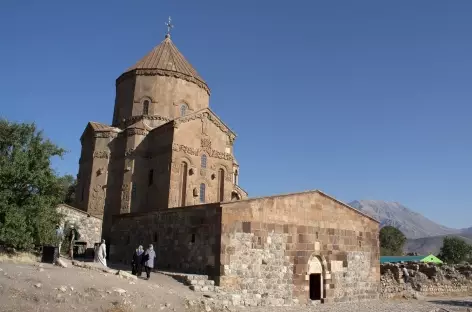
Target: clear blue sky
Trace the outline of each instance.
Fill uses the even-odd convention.
[[[165,32],[164,22],[170,14],[175,24],[172,40],[212,88],[211,107],[238,135],[235,147],[241,169],[240,184],[253,196],[320,189],[344,201],[359,199],[375,199],[399,202],[446,226],[461,227],[472,226],[471,210],[472,178],[472,0],[440,1],[350,1],[154,1],[59,1],[7,0],[0,2],[0,74],[1,115],[11,120],[36,122],[49,138],[69,151],[66,157],[53,163],[60,173],[77,174],[80,151],[80,136],[89,120],[110,123],[113,111],[115,78],[163,39]]]

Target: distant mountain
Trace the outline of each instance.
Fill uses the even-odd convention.
[[[413,239],[436,236],[441,236],[451,234],[458,234],[462,230],[445,227],[430,220],[418,213],[411,210],[397,202],[389,202],[374,200],[355,200],[357,201],[350,202],[349,205],[373,217],[381,222],[381,226],[391,225],[397,228],[403,232],[408,239]],[[468,230],[472,232],[472,228],[464,229],[464,231]],[[442,245],[442,240],[440,246]]]
[[[421,255],[435,254],[436,255],[438,254],[443,243],[443,240],[446,235],[441,236],[437,236],[412,239],[408,239],[406,245],[405,243],[404,251],[408,253],[409,252],[415,252]],[[464,240],[469,244],[472,245],[472,234],[463,234],[457,235],[453,234],[448,236],[454,236]]]
[[[472,236],[472,227],[469,228],[461,229],[461,233],[464,234],[471,234]]]

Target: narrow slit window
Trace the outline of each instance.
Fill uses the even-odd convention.
[[[181,104],[180,109],[180,116],[185,116],[187,112],[188,106],[185,104]]]
[[[150,171],[149,169],[148,178],[148,184],[149,186],[153,184],[153,180],[154,172],[152,168]]]
[[[205,193],[206,187],[204,183],[201,183],[200,186],[200,203],[205,203]]]
[[[206,168],[207,166],[207,157],[204,153],[201,157],[201,168]]]
[[[187,181],[187,176],[188,166],[186,162],[182,162],[180,167],[181,171],[180,190],[180,197],[181,195],[180,202],[181,206],[185,206],[186,202]]]
[[[145,100],[143,103],[143,115],[148,115],[149,111],[149,100]]]
[[[224,199],[224,170],[220,168],[218,172],[218,200],[222,202]]]

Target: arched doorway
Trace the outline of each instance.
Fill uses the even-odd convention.
[[[307,273],[309,282],[309,294],[310,300],[321,300],[324,296],[323,266],[321,258],[313,254],[308,261],[308,269]]]

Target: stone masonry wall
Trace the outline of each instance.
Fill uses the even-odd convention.
[[[99,243],[101,239],[102,225],[102,219],[91,215],[86,212],[65,204],[61,204],[57,206],[57,211],[63,215],[62,226],[63,228],[65,223],[73,224],[77,227],[80,234],[80,241],[84,241],[87,242],[87,248],[93,248],[95,243]]]
[[[409,280],[406,284],[399,264],[393,264],[387,263],[381,265],[381,297],[386,298],[404,297],[417,296],[417,294],[428,296],[436,296],[457,294],[468,295],[472,294],[472,265],[468,264],[454,265],[442,265],[423,263],[408,263],[404,264],[408,270],[410,276]]]
[[[149,243],[153,243],[157,256],[157,268],[176,272],[213,275],[218,274],[218,267],[220,251],[221,219],[221,210],[218,204],[207,204],[152,212],[121,215],[114,217],[111,233],[110,258],[111,262],[117,262],[130,263],[134,250],[141,244],[146,249]]]
[[[223,289],[238,296],[237,300],[241,300],[250,305],[274,305],[309,302],[309,275],[319,269],[323,277],[322,302],[352,301],[378,298],[380,276],[378,234],[378,222],[341,203],[318,191],[288,195],[246,200],[222,204],[222,234],[220,278],[217,283]]]

